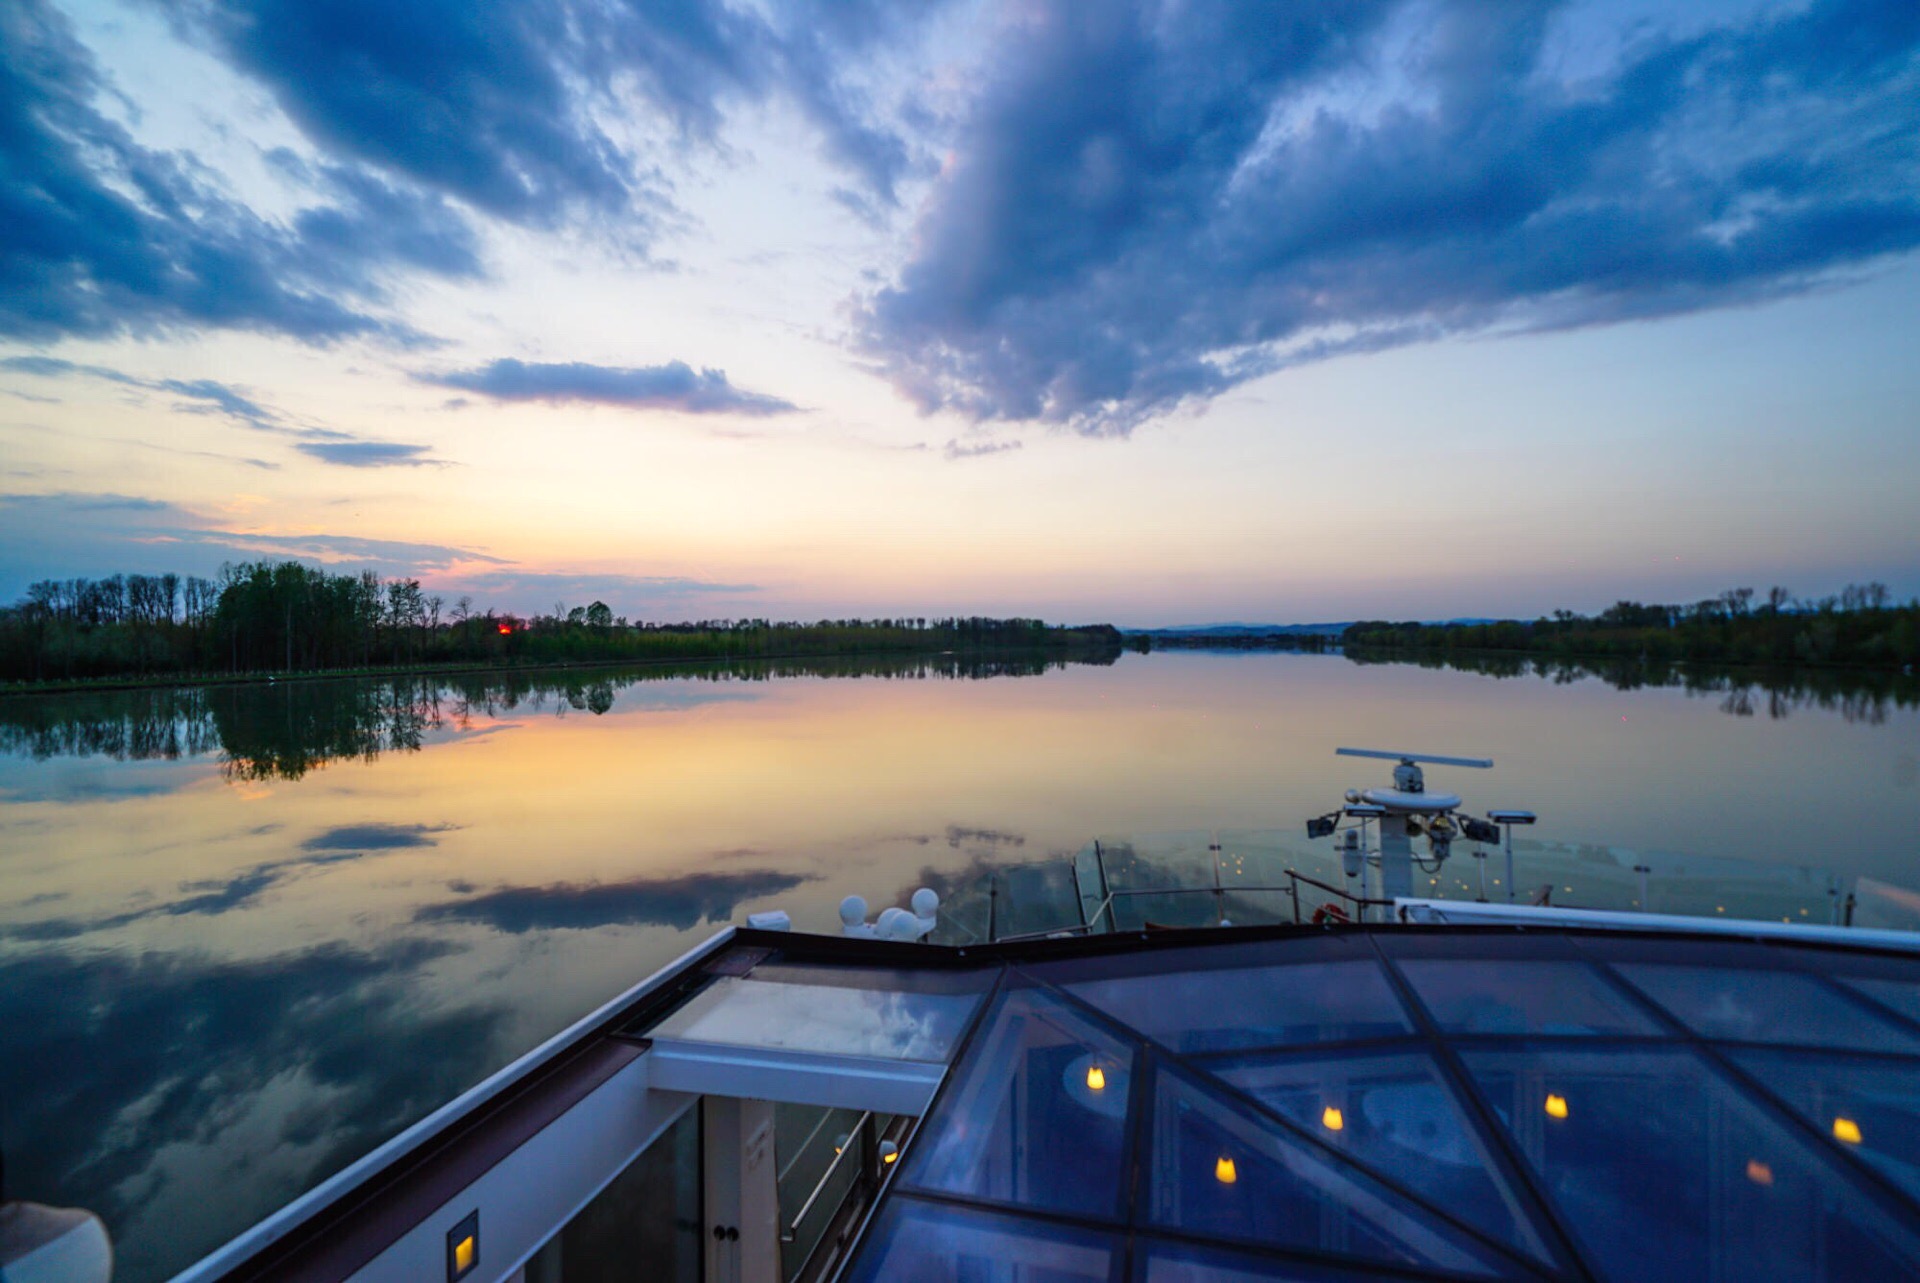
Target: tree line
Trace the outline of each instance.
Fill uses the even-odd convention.
[[[1897,604],[1884,584],[1869,582],[1820,599],[1798,599],[1787,588],[1775,587],[1762,596],[1744,587],[1685,606],[1622,601],[1592,617],[1565,610],[1531,621],[1431,624],[1361,620],[1344,631],[1341,644],[1350,651],[1513,652],[1551,656],[1617,658],[1646,663],[1687,662],[1785,667],[1835,664],[1899,669],[1920,663],[1920,599]]]
[[[168,575],[38,581],[14,606],[0,608],[0,681],[38,682],[157,676],[181,677],[324,672],[395,666],[735,659],[956,651],[1119,652],[1120,634],[1110,626],[1060,627],[1036,619],[971,617],[776,621],[758,618],[666,623],[630,621],[600,602],[528,616],[476,608],[468,596],[449,601],[412,578],[383,579],[373,573],[337,574],[292,561],[228,564],[216,580]]]

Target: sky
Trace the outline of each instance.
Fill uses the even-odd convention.
[[[1871,579],[1920,595],[1920,9],[1912,1],[1362,0],[1336,5],[1137,0],[513,0],[11,0],[0,8],[0,602],[42,577],[216,570],[222,563],[274,557],[420,578],[433,593],[524,613],[599,600],[636,619],[996,614],[1128,625],[1518,615],[1636,600],[1693,601],[1739,584],[1816,596]]]

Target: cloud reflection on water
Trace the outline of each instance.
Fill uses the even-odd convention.
[[[733,873],[697,872],[674,877],[633,879],[610,883],[560,883],[541,886],[505,887],[469,898],[421,907],[413,915],[416,922],[456,921],[483,924],[503,933],[522,934],[530,931],[583,930],[619,925],[670,926],[684,931],[705,923],[726,923],[740,904],[778,894],[815,879],[814,875],[762,870]]]
[[[461,951],[451,942],[406,937],[372,950],[333,944],[244,962],[177,954],[35,951],[0,961],[0,1028],[7,1030],[8,1054],[0,1059],[0,1086],[10,1189],[46,1193],[100,1212],[115,1229],[121,1278],[148,1278],[177,1270],[245,1224],[357,1157],[481,1077],[494,1059],[506,1007],[481,1001],[446,1009],[423,1009],[419,999],[429,966]],[[225,1135],[272,1093],[282,1101],[263,1112],[271,1133],[241,1147]],[[153,1208],[168,1208],[168,1224],[153,1225]]]

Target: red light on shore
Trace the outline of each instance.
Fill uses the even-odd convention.
[[[510,635],[513,631],[511,625],[506,623],[500,623],[498,626],[498,633],[503,636]]]

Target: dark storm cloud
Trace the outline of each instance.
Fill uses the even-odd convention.
[[[501,358],[477,369],[421,376],[422,381],[506,401],[581,402],[639,409],[663,409],[689,413],[726,413],[762,416],[793,412],[798,408],[788,401],[735,388],[722,370],[708,368],[697,371],[681,361],[639,368],[610,367],[583,363],[531,363]]]
[[[334,205],[304,211],[291,227],[264,218],[226,194],[192,156],[146,149],[93,105],[114,91],[63,17],[42,0],[19,0],[0,9],[0,223],[0,336],[36,340],[213,327],[263,330],[317,343],[370,334],[408,343],[420,337],[377,311],[387,298],[383,277],[395,265],[459,275],[474,271],[471,236],[436,197],[410,196],[339,169],[331,174]]]
[[[357,440],[353,441],[312,441],[299,443],[295,449],[311,457],[332,465],[358,468],[440,466],[443,461],[426,457],[429,446],[399,443]]]
[[[736,873],[696,873],[667,878],[640,878],[614,883],[563,883],[531,887],[510,887],[416,910],[415,921],[461,921],[483,924],[508,934],[565,929],[579,930],[618,925],[663,925],[687,931],[703,922],[728,921],[738,904],[793,889],[810,877],[769,870],[753,870]]]
[[[1372,2],[1338,5],[1040,2],[1006,41],[921,217],[913,255],[892,284],[863,301],[860,335],[898,387],[927,409],[950,407],[980,419],[1046,420],[1107,433],[1292,363],[1463,333],[1588,325],[1723,306],[1797,292],[1920,244],[1920,7],[1907,0],[1832,0],[1696,31],[1627,30],[1612,53],[1594,59],[1566,5]]]

